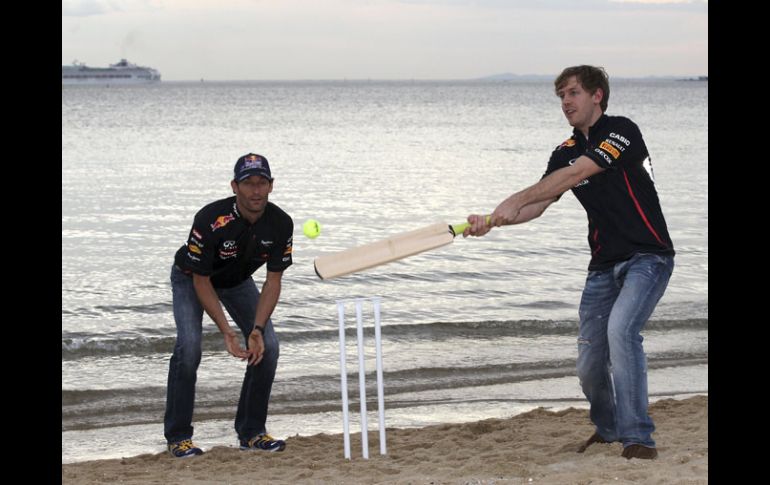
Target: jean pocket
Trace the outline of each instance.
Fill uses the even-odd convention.
[[[635,257],[635,263],[641,265],[649,274],[658,278],[663,277],[667,280],[669,279],[673,271],[674,263],[673,256],[667,255],[663,255],[652,253],[638,253]]]

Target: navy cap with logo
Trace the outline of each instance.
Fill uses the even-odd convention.
[[[260,155],[252,153],[242,156],[238,159],[234,168],[234,180],[237,182],[241,182],[251,176],[261,176],[272,182],[273,180],[267,158]]]

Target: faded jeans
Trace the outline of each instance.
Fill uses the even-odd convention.
[[[584,393],[590,404],[590,416],[598,434],[608,442],[620,441],[625,448],[635,443],[654,448],[655,442],[650,435],[656,428],[648,413],[647,364],[640,333],[665,291],[674,266],[674,256],[641,253],[606,270],[589,272],[579,308],[580,321],[578,345],[577,373]]]
[[[184,274],[174,266],[171,271],[171,280],[173,299],[173,310],[177,331],[177,338],[169,368],[166,409],[164,421],[164,434],[169,444],[193,437],[192,423],[197,375],[202,353],[202,320],[204,311],[194,290],[192,277]],[[246,366],[235,422],[235,429],[239,439],[247,440],[267,431],[265,427],[270,396],[279,354],[279,344],[273,328],[272,321],[268,320],[264,334],[265,351],[262,361],[257,366]],[[259,296],[259,292],[252,278],[248,279],[232,288],[215,289],[223,306],[240,329],[245,340],[253,329]]]

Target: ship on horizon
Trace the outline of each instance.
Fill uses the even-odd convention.
[[[104,68],[100,67],[87,67],[85,63],[81,63],[74,61],[72,65],[66,66],[62,65],[62,85],[99,84],[139,84],[160,82],[161,78],[160,72],[154,68],[139,66],[129,62],[125,59],[121,59],[118,63],[112,64],[108,67]]]

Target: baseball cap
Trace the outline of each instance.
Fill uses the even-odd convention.
[[[250,153],[240,157],[237,161],[234,168],[234,179],[236,182],[240,182],[251,176],[261,176],[272,182],[273,180],[267,158],[260,155],[252,153]]]

